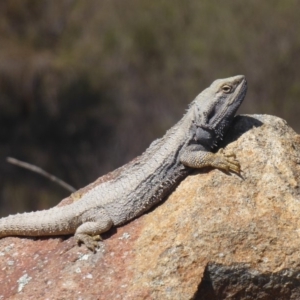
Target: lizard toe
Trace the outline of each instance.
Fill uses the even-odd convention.
[[[76,239],[78,244],[84,243],[87,248],[94,252],[95,252],[95,250],[98,246],[99,245],[98,242],[100,239],[100,236],[91,236],[87,234],[86,234],[81,233],[76,235]],[[97,240],[98,237],[98,241]]]

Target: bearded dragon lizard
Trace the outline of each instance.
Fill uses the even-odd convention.
[[[123,224],[142,214],[164,199],[179,183],[183,179],[195,169],[209,166],[223,170],[240,173],[240,166],[233,153],[225,153],[222,148],[215,152],[218,144],[229,127],[237,110],[245,97],[247,86],[245,76],[239,75],[229,78],[216,80],[212,84],[196,97],[181,120],[165,133],[163,137],[154,141],[144,153],[124,166],[112,172],[111,179],[95,185],[77,201],[65,206],[52,208],[48,210],[12,215],[0,219],[0,237],[11,236],[49,236],[74,234],[78,242],[83,242],[89,249],[94,250],[97,245],[101,233],[108,231],[111,227]]]

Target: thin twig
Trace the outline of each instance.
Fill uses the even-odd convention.
[[[62,180],[38,167],[34,165],[30,164],[26,162],[21,161],[11,157],[7,157],[7,162],[8,162],[17,166],[20,167],[24,168],[37,173],[49,179],[54,182],[55,182],[66,189],[71,192],[75,192],[77,190],[76,189]]]

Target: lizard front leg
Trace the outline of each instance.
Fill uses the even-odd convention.
[[[209,166],[224,170],[227,172],[232,171],[240,174],[240,164],[236,159],[234,153],[225,153],[222,148],[216,153],[214,153],[202,150],[195,150],[191,147],[187,147],[181,155],[180,160],[183,165],[193,168],[200,168]]]
[[[103,208],[97,210],[96,209],[92,212],[88,211],[83,215],[84,222],[78,227],[75,233],[75,237],[78,243],[84,243],[88,249],[94,251],[98,244],[98,242],[101,238],[100,234],[109,230],[113,226],[113,222],[107,213]]]

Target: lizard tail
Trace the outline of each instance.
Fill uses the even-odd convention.
[[[68,218],[68,209],[64,209],[69,206],[63,207],[55,207],[48,210],[44,210],[40,211],[25,213],[13,215],[0,219],[0,238],[7,236],[37,236],[62,235],[74,233],[76,229],[80,224],[77,224],[76,217]]]

